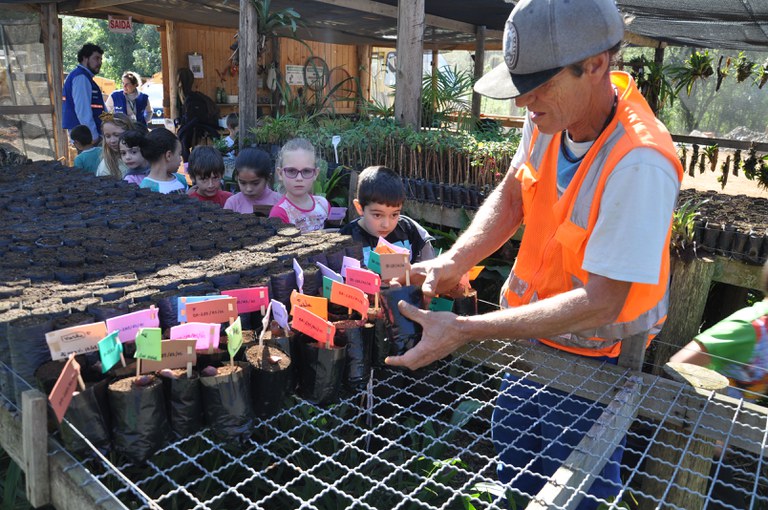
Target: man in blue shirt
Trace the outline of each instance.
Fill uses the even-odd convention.
[[[101,137],[101,120],[99,116],[105,111],[105,107],[102,91],[92,78],[100,71],[104,51],[97,45],[87,42],[79,51],[77,55],[79,65],[69,73],[64,83],[63,90],[62,113],[62,127],[69,130],[78,125],[85,125],[90,129],[94,143],[98,143]]]

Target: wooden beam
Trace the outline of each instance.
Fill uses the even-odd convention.
[[[623,439],[638,412],[642,380],[637,377],[631,377],[624,383],[622,388],[556,472],[551,476],[546,484],[528,506],[526,510],[544,510],[552,508],[574,510],[579,504],[590,487]]]
[[[240,0],[240,10],[238,40],[239,64],[238,84],[239,118],[239,129],[242,134],[239,138],[240,149],[244,148],[244,138],[249,135],[249,130],[257,125],[257,108],[258,54],[258,44],[260,36],[257,31],[258,23],[256,7],[251,0]],[[266,84],[266,75],[264,79]]]
[[[356,45],[356,55],[358,71],[358,78],[360,85],[360,92],[363,100],[368,101],[370,100],[370,93],[372,46],[370,45]]]
[[[138,0],[78,0],[74,1],[69,1],[60,3],[59,11],[66,14],[75,12],[99,9],[128,4],[140,1]]]
[[[653,48],[665,48],[667,45],[667,43],[659,40],[637,34],[625,31],[624,38],[624,42],[637,46]]]
[[[171,119],[178,119],[179,113],[177,104],[178,92],[178,80],[177,76],[178,68],[177,62],[176,33],[176,27],[174,21],[166,21],[165,30],[167,53],[168,87],[170,106],[170,113]]]
[[[55,105],[40,105],[10,106],[0,106],[0,115],[18,115],[41,114],[45,115],[48,114],[54,114]],[[53,95],[55,89],[53,84],[49,84],[49,88],[53,90],[50,91]],[[61,88],[58,88],[59,92],[59,104],[61,104]],[[58,124],[61,125],[60,121],[61,117],[59,112],[58,118],[59,120]],[[66,134],[62,137],[66,140]]]
[[[367,13],[393,18],[399,18],[397,7],[379,2],[368,0],[314,0],[315,2],[327,4]],[[429,14],[425,14],[425,19],[426,25],[462,33],[475,33],[475,25],[460,21]]]
[[[42,32],[45,56],[47,80],[49,87],[50,106],[44,106],[52,116],[52,125],[54,136],[55,154],[57,159],[64,157],[67,165],[72,163],[69,159],[69,141],[66,133],[62,126],[62,102],[63,80],[62,39],[60,24],[58,17],[57,7],[55,3],[41,4],[41,18]]]
[[[715,256],[715,267],[712,276],[712,280],[720,283],[762,291],[763,286],[762,277],[762,266],[749,264],[735,260],[720,256]]]
[[[47,427],[47,408],[48,400],[40,390],[32,389],[22,392],[22,440],[24,456],[24,470],[26,477],[26,496],[31,505],[36,508],[50,503],[50,494],[48,456]]]
[[[486,37],[486,26],[477,26],[476,39],[476,43],[474,55],[474,66],[473,75],[476,82],[483,74],[484,68],[485,39]],[[481,112],[481,104],[482,96],[473,90],[472,97],[471,114],[474,119],[479,119]]]
[[[398,0],[397,33],[397,60],[395,106],[395,119],[399,124],[409,126],[418,131],[421,123],[421,86],[423,69],[423,43],[425,24],[425,17],[424,10],[425,0]]]

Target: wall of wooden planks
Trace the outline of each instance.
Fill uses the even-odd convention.
[[[195,79],[193,88],[207,95],[215,100],[216,87],[223,87],[227,95],[239,95],[237,75],[232,72],[229,60],[233,52],[230,48],[235,39],[236,30],[206,26],[176,23],[176,63],[178,67],[189,67],[188,55],[195,53],[202,55],[204,78]],[[353,78],[359,77],[358,52],[365,50],[352,45],[343,45],[306,41],[307,46],[297,41],[280,38],[278,51],[280,72],[284,74],[286,65],[304,65],[311,55],[323,58],[330,69],[329,84],[325,89],[326,93],[340,80],[347,76],[343,71]],[[337,99],[333,102],[335,113],[355,113],[355,102]],[[170,103],[168,85],[169,81],[167,61],[164,60],[163,77],[166,114],[169,114]],[[165,36],[165,27],[160,26],[163,58],[167,59],[168,54]],[[237,110],[237,105],[220,105],[222,116]],[[300,87],[292,85],[291,92],[295,95]],[[259,96],[267,95],[269,91],[261,90]]]

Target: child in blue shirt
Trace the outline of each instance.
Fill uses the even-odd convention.
[[[98,167],[102,159],[102,147],[94,145],[92,135],[90,129],[84,125],[79,125],[70,130],[70,136],[73,146],[77,149],[78,153],[74,160],[74,166],[81,168],[93,174],[95,174]]]

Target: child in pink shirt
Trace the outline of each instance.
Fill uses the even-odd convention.
[[[146,134],[138,129],[126,131],[120,136],[119,149],[120,156],[123,163],[127,168],[127,172],[123,180],[132,184],[139,186],[143,180],[149,173],[150,169],[150,165],[142,155],[140,145]]]
[[[269,187],[272,175],[272,163],[269,155],[262,150],[250,147],[241,150],[235,161],[235,178],[238,184],[240,192],[230,197],[224,205],[224,209],[228,209],[243,214],[254,214],[254,206],[273,206],[279,202],[281,195]]]
[[[298,138],[288,141],[282,148],[279,155],[276,171],[285,190],[285,196],[270,210],[270,217],[280,218],[284,223],[292,223],[303,233],[322,229],[329,213],[330,205],[324,197],[317,196],[310,194],[318,174],[316,163],[315,149],[309,141],[305,139]]]

